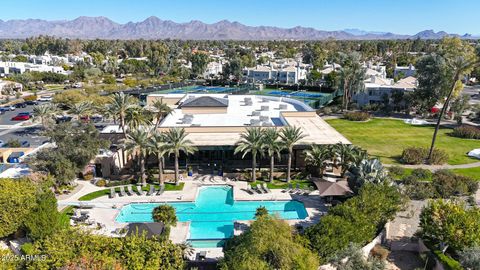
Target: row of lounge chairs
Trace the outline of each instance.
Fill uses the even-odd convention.
[[[120,197],[128,196],[132,196],[135,194],[142,196],[146,194],[147,196],[158,195],[156,196],[163,194],[165,190],[165,185],[160,185],[158,189],[156,189],[154,185],[150,185],[150,188],[148,192],[145,191],[139,187],[138,187],[136,192],[134,191],[133,190],[131,185],[128,186],[126,186],[127,188],[126,192],[124,186],[120,186],[120,190],[118,193]],[[115,187],[111,187],[110,190],[109,198],[115,198],[117,194]]]
[[[261,184],[263,185],[257,184],[257,186],[253,188],[249,185],[247,185],[247,189],[246,190],[248,193],[253,195],[256,192],[260,194],[266,194],[271,193],[271,190],[268,188],[266,183]]]
[[[294,186],[290,183],[288,187],[285,189],[281,191],[284,193],[296,194],[301,195],[309,195],[313,190],[311,189],[307,190],[301,189],[299,183],[296,184],[295,188],[292,187]]]

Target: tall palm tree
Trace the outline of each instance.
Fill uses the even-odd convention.
[[[312,145],[311,149],[307,150],[304,151],[305,155],[305,162],[309,165],[317,169],[316,174],[317,172],[317,176],[322,176],[323,172],[324,168],[325,170],[326,163],[330,158],[331,157],[330,150],[328,146],[320,145]]]
[[[151,106],[154,111],[156,115],[156,119],[155,128],[156,130],[160,124],[161,120],[173,110],[167,105],[159,100],[156,100]]]
[[[184,128],[172,128],[165,132],[166,149],[168,154],[174,154],[175,162],[175,182],[177,186],[179,183],[179,157],[181,151],[188,155],[193,153],[198,149],[192,145],[193,143],[188,139],[186,139],[187,134]]]
[[[263,154],[262,152],[264,145],[261,127],[250,127],[252,128],[247,128],[245,132],[241,134],[240,139],[236,144],[237,145],[234,152],[236,154],[242,151],[242,160],[250,152],[252,156],[252,169],[251,180],[253,183],[256,179],[256,162],[257,154]]]
[[[306,136],[307,135],[304,135],[300,128],[292,126],[286,126],[281,130],[280,135],[286,149],[288,149],[287,173],[286,181],[290,183],[291,173],[291,168],[293,149],[294,144],[295,144]]]
[[[155,128],[152,135],[149,139],[148,143],[149,151],[152,153],[156,154],[158,161],[159,178],[159,182],[161,185],[164,184],[163,173],[163,161],[164,155],[168,152],[167,150],[167,146],[165,137],[163,133],[156,132]]]
[[[33,110],[34,120],[39,119],[41,124],[43,128],[46,128],[50,119],[51,121],[53,117],[59,110],[59,108],[54,104],[45,104],[43,105],[39,105],[34,107]]]
[[[76,103],[70,108],[69,113],[73,114],[73,115],[77,116],[77,120],[80,121],[80,119],[82,116],[86,116],[92,111],[93,107],[93,103],[90,101],[83,101],[85,102]]]
[[[365,90],[364,84],[366,69],[360,63],[361,58],[360,54],[355,52],[347,55],[342,68],[339,73],[339,78],[340,88],[343,89],[343,94],[342,101],[343,105],[342,110],[348,110],[348,106],[350,101],[352,97],[352,92]]]
[[[148,111],[143,108],[139,106],[130,106],[126,111],[124,123],[130,130],[136,129],[140,127],[141,126],[149,126],[151,123],[151,118]]]
[[[451,79],[451,84],[449,88],[449,92],[441,110],[439,114],[432,139],[431,145],[428,156],[427,160],[430,164],[431,161],[435,145],[437,134],[440,127],[441,121],[445,113],[454,94],[460,85],[460,90],[462,82],[460,80],[462,75],[473,69],[474,67],[479,65],[479,61],[476,57],[472,59],[466,59],[463,57],[457,57],[452,61],[450,63],[450,67],[453,71],[453,75]]]
[[[272,182],[273,180],[274,164],[276,155],[279,159],[280,157],[280,153],[283,148],[283,143],[279,140],[280,136],[280,135],[279,131],[275,128],[269,128],[263,131],[263,140],[265,149],[267,153],[270,158],[270,170],[269,181]]]
[[[149,145],[149,139],[150,133],[144,129],[136,129],[134,130],[130,130],[125,141],[125,149],[129,152],[138,154],[139,161],[140,165],[140,169],[142,185],[146,186],[145,162],[148,153]]]
[[[111,110],[115,112],[116,116],[117,115],[120,122],[120,127],[122,130],[125,138],[127,137],[125,119],[127,111],[127,109],[133,106],[137,103],[135,98],[129,95],[126,95],[122,92],[118,93],[114,93],[110,98],[109,106],[111,106]]]

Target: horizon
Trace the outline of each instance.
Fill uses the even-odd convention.
[[[31,0],[27,0],[20,2],[9,2],[2,5],[3,12],[0,19],[4,21],[13,20],[38,19],[50,21],[72,20],[82,16],[89,17],[105,17],[119,24],[142,21],[152,16],[157,17],[162,20],[169,20],[179,23],[186,23],[192,21],[200,21],[210,24],[225,20],[251,26],[270,26],[284,28],[292,28],[298,26],[328,31],[360,30],[368,32],[387,32],[404,35],[412,35],[425,30],[444,31],[450,34],[456,34],[463,35],[467,33],[475,36],[480,35],[480,32],[473,21],[476,17],[475,13],[480,7],[480,3],[472,0],[461,0],[457,1],[443,0],[438,1],[430,0],[420,1],[406,0],[401,3],[395,3],[390,1],[372,0],[364,1],[360,4],[353,0],[344,0],[332,2],[304,0],[299,3],[300,10],[291,9],[291,3],[285,0],[278,0],[273,7],[266,2],[256,3],[252,0],[247,0],[242,3],[249,11],[253,8],[267,12],[258,17],[258,12],[230,12],[238,8],[238,4],[221,2],[215,0],[171,2],[157,1],[153,2],[142,0],[134,2],[123,0],[115,0],[94,1],[90,0],[62,3],[56,0],[37,1]],[[454,17],[456,20],[444,20],[446,16]],[[290,13],[298,14],[304,12],[298,16],[286,16]],[[339,20],[338,16],[349,19]],[[345,10],[345,6],[354,7]],[[311,8],[303,9],[304,5]],[[286,14],[278,17],[277,14]],[[378,27],[380,20],[382,26]],[[96,7],[93,11],[92,6]]]

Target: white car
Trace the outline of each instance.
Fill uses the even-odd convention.
[[[40,96],[42,97],[38,98],[38,101],[43,102],[48,102],[53,100],[53,97],[51,96]]]
[[[11,111],[15,111],[16,110],[16,106],[10,105],[12,106],[7,106],[7,108]]]
[[[4,141],[0,140],[0,147],[4,147],[6,144]]]

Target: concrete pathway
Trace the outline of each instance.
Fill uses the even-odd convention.
[[[404,168],[411,169],[418,169],[416,168],[426,169],[432,171],[434,171],[442,169],[464,169],[480,167],[480,162],[476,162],[472,163],[466,164],[451,165],[447,164],[441,165],[435,165],[421,164],[415,165],[395,164],[382,164],[386,167],[390,167],[397,166]]]

